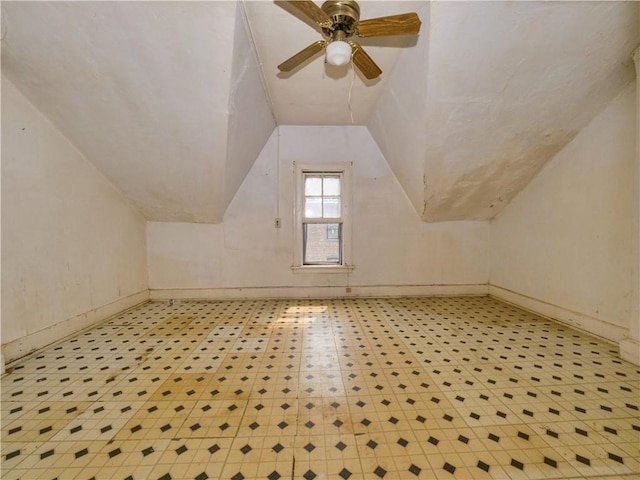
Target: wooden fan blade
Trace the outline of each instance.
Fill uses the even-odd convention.
[[[283,0],[283,3],[286,3],[308,17],[315,22],[321,27],[331,27],[333,24],[333,20],[318,6],[311,0]]]
[[[357,35],[361,37],[391,36],[392,35],[411,35],[419,33],[421,22],[417,14],[413,12],[402,14],[371,19],[360,21],[357,26]]]
[[[326,46],[326,42],[322,40],[313,43],[291,57],[277,67],[280,71],[287,72],[292,70],[304,62],[317,54],[323,50]]]
[[[373,79],[378,77],[383,72],[378,66],[357,42],[349,42],[353,50],[352,56],[353,62],[356,66],[367,79]]]

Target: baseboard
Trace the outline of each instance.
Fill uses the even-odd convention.
[[[590,334],[612,342],[616,344],[628,334],[628,329],[579,312],[574,311],[495,285],[489,285],[489,295],[503,301],[540,315],[568,325],[572,327]]]
[[[46,328],[2,345],[1,350],[5,368],[9,367],[11,363],[23,357],[81,331],[101,321],[141,303],[149,300],[149,290],[143,291],[121,298],[115,301],[58,323]]]
[[[346,298],[379,297],[428,296],[443,296],[488,295],[488,284],[460,284],[458,285],[391,285],[361,286],[353,285],[348,287],[342,286],[302,286],[262,287],[217,288],[195,289],[150,289],[150,300],[167,300],[171,299],[184,300],[221,300],[254,299],[301,298]]]
[[[619,341],[620,355],[622,359],[634,364],[640,366],[640,342],[629,338],[625,338]]]

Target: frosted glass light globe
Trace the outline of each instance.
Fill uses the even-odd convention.
[[[341,66],[346,65],[350,61],[352,50],[351,46],[347,42],[341,41],[333,41],[327,45],[326,50],[326,59],[329,64],[336,66]]]

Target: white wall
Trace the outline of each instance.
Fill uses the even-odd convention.
[[[10,361],[87,326],[93,322],[148,298],[145,223],[143,217],[131,209],[118,192],[9,81],[2,77],[2,318],[1,341],[5,360]]]
[[[228,208],[222,224],[212,225],[148,222],[147,239],[149,258],[149,280],[152,298],[345,295],[345,286],[352,286],[352,295],[376,295],[462,293],[486,293],[488,278],[488,222],[464,222],[425,224],[420,220],[366,127],[353,126],[319,127],[289,126],[276,128]],[[305,163],[353,161],[353,235],[352,258],[355,268],[351,273],[314,274],[293,272],[293,161]],[[282,228],[274,228],[274,218],[282,217]]]
[[[634,186],[635,124],[635,86],[631,83],[579,133],[572,142],[554,157],[534,179],[491,223],[491,293],[615,341],[628,333],[632,292],[632,217]]]

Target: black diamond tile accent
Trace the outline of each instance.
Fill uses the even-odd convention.
[[[333,425],[339,428],[339,427],[343,425],[343,422],[341,420],[337,419],[333,422]]]
[[[385,469],[379,466],[377,466],[373,473],[380,478],[384,478],[387,472]]]
[[[70,431],[71,435],[72,434],[82,430],[82,426],[80,424],[79,426],[73,427]],[[133,433],[133,428],[132,431]]]
[[[557,438],[559,437],[559,435],[558,433],[553,431],[549,429],[547,429],[546,432],[546,434],[552,437]]]
[[[281,408],[284,410],[286,410],[291,407],[290,406],[287,402],[283,403],[280,407]]]
[[[588,432],[582,429],[575,427],[575,433],[576,433],[583,436],[587,437],[588,436]]]
[[[277,453],[278,453],[284,449],[284,446],[279,443],[276,443],[271,449]]]
[[[608,458],[617,462],[623,464],[623,458],[618,455],[608,452]]]
[[[284,421],[282,421],[276,425],[282,430],[285,429],[288,425],[288,423]]]
[[[278,472],[274,470],[274,471],[270,473],[267,477],[268,480],[277,480],[281,478],[281,476]]]
[[[183,445],[179,447],[175,450],[178,456],[179,455],[180,455],[188,450],[186,446],[184,445]]]
[[[371,421],[366,418],[362,420],[361,423],[363,425],[366,427],[368,427],[371,423]]]
[[[191,431],[195,431],[201,428],[201,425],[198,423],[195,424],[189,427]]]
[[[395,425],[400,421],[398,419],[392,416],[387,420],[391,423]]]
[[[307,428],[312,429],[315,425],[315,423],[310,420],[308,421],[304,424]]]
[[[479,460],[477,464],[477,467],[486,472],[488,472],[490,468],[490,466],[484,462]]]
[[[499,443],[500,437],[494,434],[490,433],[488,437],[491,440]]]
[[[462,435],[459,435],[458,440],[459,441],[465,444],[468,444],[469,440],[468,438]]]
[[[578,454],[576,454],[576,460],[581,463],[586,464],[584,465],[590,466],[590,461],[589,459]]]
[[[312,480],[316,478],[317,476],[312,470],[308,470],[303,476],[305,479],[306,480]]]
[[[334,403],[333,401],[330,405],[334,408],[338,408],[340,405],[339,403],[334,401]]]
[[[147,456],[154,452],[154,451],[153,447],[148,447],[142,450],[142,452],[143,456]]]
[[[40,456],[40,458],[41,460],[46,458],[54,454],[54,449],[52,449],[42,453]]]
[[[339,476],[345,480],[347,480],[352,474],[348,469],[344,468],[339,472]]]
[[[86,448],[83,449],[75,453],[75,457],[76,459],[81,457],[87,454],[88,454],[88,449]]]
[[[604,431],[605,431],[609,433],[617,435],[617,430],[606,426],[604,426]]]
[[[172,480],[171,474],[167,473],[158,478],[158,480]]]
[[[219,426],[219,428],[223,431],[224,431],[230,427],[230,425],[226,422]]]
[[[209,453],[212,454],[213,454],[220,450],[222,448],[217,444],[215,444],[208,448]]]
[[[417,421],[421,423],[425,423],[426,419],[426,418],[420,415],[419,414],[416,418]]]
[[[161,427],[160,428],[162,432],[165,432],[172,428],[170,424],[166,424]]]
[[[378,445],[378,443],[373,440],[369,440],[366,445],[370,448],[373,449],[375,449]]]
[[[403,447],[405,447],[407,446],[409,442],[405,439],[403,438],[399,438],[397,442],[397,443]]]
[[[21,450],[19,449],[9,453],[5,456],[6,461],[7,460],[18,456],[21,454]]]
[[[524,464],[521,462],[517,460],[513,459],[511,459],[511,463],[510,464],[516,468],[523,470],[524,468]]]
[[[207,472],[203,472],[199,474],[193,479],[196,480],[206,480],[210,478],[206,473]]]
[[[340,441],[334,446],[341,451],[342,451],[348,446],[345,444],[341,441]]]
[[[252,431],[256,429],[261,425],[256,422],[252,422],[249,426],[249,427]]]
[[[385,399],[384,398],[381,402],[383,405],[388,406],[391,402],[389,400]]]
[[[414,464],[410,464],[412,465],[408,468],[409,472],[417,476],[419,475],[422,469]]]
[[[471,412],[470,417],[476,419],[476,420],[480,418],[480,415],[476,413]]]
[[[436,438],[432,436],[431,435],[427,441],[435,446],[439,443],[439,440]]]
[[[544,463],[555,468],[557,468],[557,462],[554,460],[545,456],[544,459]]]
[[[241,448],[240,449],[241,452],[246,455],[248,453],[252,450],[252,447],[249,445],[247,444]]]
[[[243,480],[245,479],[244,475],[240,472],[237,473],[231,477],[231,480]]]
[[[529,435],[523,432],[519,431],[518,432],[517,436],[525,440],[529,440]]]
[[[116,448],[108,453],[109,457],[112,458],[122,453],[120,448]]]
[[[312,443],[308,443],[303,447],[307,452],[311,453],[316,447]]]
[[[443,469],[450,473],[450,474],[454,474],[456,467],[452,465],[447,462],[444,463]]]

